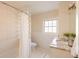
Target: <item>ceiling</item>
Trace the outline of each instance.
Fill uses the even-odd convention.
[[[59,2],[57,1],[8,1],[4,2],[15,7],[24,11],[24,12],[28,12],[26,11],[30,9],[31,11],[31,13],[32,15],[40,13],[46,12],[57,9],[59,5]]]

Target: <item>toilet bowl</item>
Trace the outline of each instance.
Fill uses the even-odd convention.
[[[34,42],[31,42],[31,47],[33,48],[37,46],[38,45]]]

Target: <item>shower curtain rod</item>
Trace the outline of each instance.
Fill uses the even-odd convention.
[[[15,9],[26,14],[29,14],[25,12],[24,11],[17,8],[11,5],[1,1],[0,2],[5,5]]]

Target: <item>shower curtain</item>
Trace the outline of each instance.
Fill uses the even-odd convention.
[[[31,40],[29,36],[30,35],[29,32],[29,16],[28,15],[24,13],[20,13],[20,42],[19,53],[19,57],[24,58],[28,58],[30,53],[30,41],[31,43],[30,39]]]
[[[73,57],[78,57],[79,50],[78,45],[78,38],[76,38],[74,42],[73,47],[71,49],[71,53]]]
[[[76,2],[76,7],[77,5],[76,12],[76,38],[74,42],[73,47],[71,49],[71,54],[75,57],[79,57],[79,45],[78,47],[79,43],[79,2]]]

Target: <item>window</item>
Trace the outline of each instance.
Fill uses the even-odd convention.
[[[57,21],[55,20],[47,20],[45,21],[44,22],[44,31],[47,32],[52,32],[56,33],[57,31]]]

